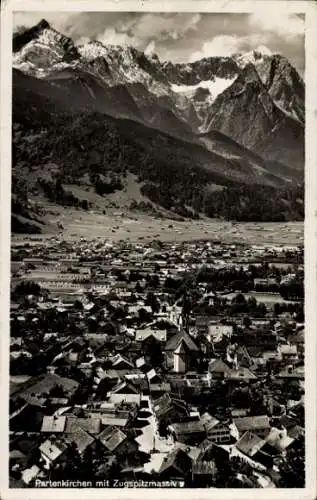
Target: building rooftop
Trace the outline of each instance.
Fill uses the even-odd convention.
[[[66,424],[66,416],[44,416],[42,424],[41,432],[50,433],[61,433],[64,431]]]
[[[99,441],[110,451],[115,451],[116,448],[123,442],[127,439],[127,436],[120,430],[113,427],[107,427],[98,437]]]
[[[266,415],[262,415],[260,416],[240,417],[233,419],[233,421],[237,428],[239,432],[248,431],[248,430],[252,431],[252,430],[256,431],[258,429],[270,429],[270,424],[269,417]]]

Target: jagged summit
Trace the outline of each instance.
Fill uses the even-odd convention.
[[[43,18],[36,26],[24,31],[16,33],[13,37],[13,66],[29,74],[39,77],[46,76],[48,72],[55,69],[54,66],[62,62],[69,63],[80,56],[71,38],[68,37],[51,27],[49,23]]]
[[[51,27],[51,26],[49,22],[45,19],[43,18],[36,26],[39,30],[46,29],[52,28]]]
[[[252,63],[250,64],[256,65],[260,63],[267,58],[269,58],[273,56],[272,52],[268,49],[265,47],[260,47],[256,49],[245,53],[241,52],[237,53],[232,56],[235,61],[237,61],[238,65],[242,67],[246,65]]]
[[[43,19],[34,26],[28,29],[24,28],[19,29],[18,31],[13,34],[13,52],[16,52],[22,49],[23,46],[30,42],[38,37],[43,30],[48,29],[52,29],[50,25],[47,20]]]

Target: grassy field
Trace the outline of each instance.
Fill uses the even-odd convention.
[[[224,242],[237,242],[249,244],[255,244],[298,245],[303,243],[304,224],[300,222],[278,223],[234,223],[213,219],[209,219],[177,221],[168,218],[158,219],[149,215],[127,211],[121,212],[120,210],[104,215],[93,211],[85,212],[81,210],[69,209],[60,209],[52,205],[49,213],[46,217],[47,225],[39,239],[45,239],[59,234],[65,240],[76,240],[82,237],[88,239],[105,238],[114,241],[123,240],[140,241],[150,241],[154,239],[159,239],[163,241],[186,241],[203,239],[208,240],[216,240]],[[39,235],[35,236],[29,235],[13,235],[12,242],[24,240],[29,241],[38,239]],[[59,230],[58,225],[61,221],[64,230]]]

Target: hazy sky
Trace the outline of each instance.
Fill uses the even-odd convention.
[[[44,17],[54,28],[71,37],[76,44],[88,42],[90,40],[98,40],[106,44],[128,44],[145,51],[154,51],[163,60],[186,62],[209,56],[226,56],[236,52],[253,50],[258,48],[284,54],[302,75],[305,61],[304,36],[305,24],[303,16],[295,14],[288,14],[283,7],[279,10],[277,2],[274,11],[262,8],[251,14],[205,13],[147,13],[107,12],[18,12],[14,13],[14,26],[32,26]]]

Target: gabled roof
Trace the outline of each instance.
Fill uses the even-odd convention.
[[[197,460],[201,452],[200,448],[196,446],[191,446],[186,443],[176,442],[175,444],[175,448],[178,448],[184,451],[193,462]]]
[[[94,438],[83,429],[79,426],[73,433],[69,435],[68,440],[71,442],[75,443],[79,452],[81,453],[86,450],[87,447],[91,445],[94,441]]]
[[[233,421],[237,428],[239,432],[249,431],[248,430],[257,432],[255,431],[258,429],[270,429],[270,424],[269,417],[266,415],[260,415],[262,416],[240,417],[233,419]]]
[[[97,434],[100,432],[101,420],[99,417],[95,417],[81,418],[73,416],[67,416],[66,421],[65,433],[73,433],[77,431],[79,426],[81,428],[90,434]]]
[[[23,398],[28,401],[34,399],[31,394],[40,395],[49,393],[52,388],[58,385],[61,386],[66,393],[74,393],[80,384],[76,381],[66,377],[62,377],[56,374],[48,374],[38,378],[32,385],[33,380],[29,380],[26,384],[27,388],[21,384],[21,389],[20,393]]]
[[[213,419],[213,420],[206,423],[205,426],[207,434],[212,433],[215,429],[219,428],[223,429],[227,429],[229,430],[228,424],[226,424],[215,419]]]
[[[39,449],[49,460],[54,461],[67,449],[67,445],[63,442],[53,442],[53,441],[49,439],[40,445]]]
[[[150,391],[153,392],[157,391],[164,392],[170,392],[171,390],[171,386],[169,382],[162,382],[158,383],[150,383]]]
[[[123,403],[134,403],[138,405],[140,405],[141,398],[141,394],[134,394],[136,393],[130,394],[110,393],[109,400],[109,402],[117,404]]]
[[[127,439],[127,436],[120,430],[114,427],[107,427],[98,437],[98,438],[103,445],[110,451],[115,451],[116,448],[123,442]]]
[[[134,364],[127,359],[125,358],[120,354],[116,354],[118,355],[115,355],[111,361],[112,361],[112,365],[114,369],[119,369],[119,366],[123,366],[126,368],[134,368]]]
[[[279,351],[283,354],[292,355],[296,355],[297,353],[297,347],[295,344],[291,345],[285,344],[283,344],[279,346]]]
[[[289,429],[293,428],[296,424],[296,420],[292,417],[288,415],[282,415],[279,419],[280,424],[287,429]]]
[[[168,469],[172,467],[183,476],[187,471],[191,464],[191,460],[187,454],[181,448],[176,448],[169,453],[164,459],[159,470],[159,474],[161,474]]]
[[[214,448],[218,446],[214,443],[214,442],[207,438],[206,437],[199,445],[200,450],[201,448],[201,452],[204,452],[209,449],[213,449]]]
[[[223,373],[230,376],[231,370],[225,362],[220,359],[215,359],[211,361],[210,362],[208,368],[209,373]]]
[[[227,375],[227,378],[233,380],[256,380],[257,378],[254,373],[249,370],[248,368],[244,367],[240,367],[239,369],[235,370],[231,370],[229,375]]]
[[[207,412],[206,412],[202,415],[201,415],[200,419],[203,423],[206,429],[211,429],[220,422],[219,421],[219,420],[212,416]]]
[[[183,339],[182,338],[179,344],[176,349],[175,348],[174,354],[185,354],[190,352],[190,350],[185,340]]]
[[[21,451],[17,449],[15,449],[10,451],[9,456],[10,460],[21,460],[27,459],[27,455],[25,454]]]
[[[240,439],[235,445],[238,450],[250,457],[252,457],[265,445],[266,441],[255,434],[249,431],[246,431]]]
[[[175,351],[183,339],[189,351],[195,352],[200,351],[198,347],[191,336],[184,330],[181,330],[172,336],[166,344],[166,348],[164,348],[168,351]]]
[[[173,398],[167,393],[166,393],[154,401],[153,405],[153,409],[157,417],[160,417],[164,415],[175,408],[179,409],[180,408],[184,409],[184,413],[188,414],[187,406],[185,402],[185,401],[180,400]]]
[[[199,433],[205,433],[205,430],[204,423],[199,420],[197,421],[174,423],[170,425],[169,424],[169,429],[177,435],[183,435]]]
[[[250,355],[246,347],[244,346],[239,346],[236,351],[237,360],[240,366],[245,366],[250,367],[252,364],[252,360]]]
[[[131,394],[139,394],[139,392],[137,388],[131,383],[126,381],[127,380],[124,380],[118,384],[114,387],[112,388],[110,392],[113,394],[120,394],[120,393],[124,394],[128,393],[127,394],[133,393]]]

